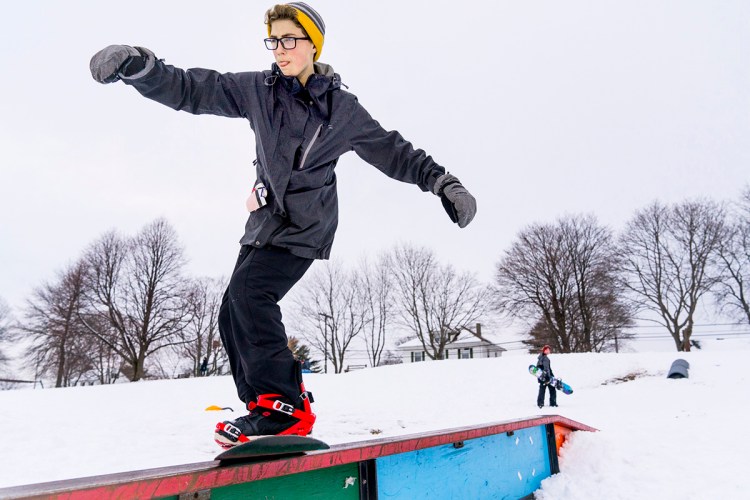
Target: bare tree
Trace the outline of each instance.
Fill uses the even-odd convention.
[[[615,267],[615,244],[614,237],[610,229],[599,225],[595,217],[589,216],[568,217],[561,220],[560,225],[573,275],[575,296],[572,311],[573,323],[572,336],[576,338],[582,350],[597,352],[607,350],[614,345],[614,349],[618,351],[618,342],[632,338],[631,334],[624,329],[633,325],[633,310],[624,299],[624,292]]]
[[[19,330],[29,336],[32,342],[26,356],[38,367],[38,373],[42,375],[51,375],[55,380],[55,387],[64,387],[76,384],[92,367],[88,356],[89,346],[83,325],[79,318],[83,304],[82,300],[85,283],[86,266],[84,262],[79,262],[59,274],[55,282],[46,284],[34,290],[32,298],[28,300],[24,320]]]
[[[309,273],[302,282],[295,294],[295,301],[303,337],[316,349],[324,354],[324,369],[327,369],[327,363],[330,358],[335,374],[343,371],[346,354],[353,340],[360,335],[370,320],[369,311],[361,281],[356,279],[340,263],[333,261],[327,261]]]
[[[222,373],[223,369],[229,362],[222,346],[218,326],[218,316],[222,297],[227,285],[225,279],[202,278],[193,280],[186,289],[186,299],[190,313],[190,318],[185,328],[175,333],[182,341],[174,346],[181,359],[189,359],[191,364],[191,374],[199,377],[203,359],[207,361],[207,369],[205,375],[211,375]]]
[[[716,298],[722,310],[729,310],[730,314],[750,323],[750,186],[743,190],[740,202],[727,225],[727,230],[725,236],[719,243],[717,262],[721,273],[721,280],[717,283]]]
[[[186,327],[190,312],[184,299],[182,269],[184,262],[183,250],[178,242],[176,233],[166,220],[159,219],[144,227],[133,239],[125,239],[113,232],[108,233],[90,247],[85,257],[90,266],[88,299],[91,306],[108,319],[110,328],[105,331],[92,322],[85,322],[90,332],[120,355],[127,364],[127,374],[132,381],[140,380],[146,374],[145,361],[151,355],[161,349],[183,341],[175,335]]]
[[[7,364],[9,361],[8,355],[4,351],[1,346],[7,345],[10,340],[11,334],[12,317],[10,308],[3,298],[0,296],[0,373],[5,372]]]
[[[354,278],[360,282],[359,286],[364,294],[364,304],[368,311],[369,321],[365,324],[363,335],[367,353],[371,366],[375,367],[380,365],[387,338],[387,331],[392,322],[394,303],[393,278],[387,257],[382,255],[373,266],[366,260],[362,260]]]
[[[638,306],[654,312],[673,338],[678,351],[690,351],[694,322],[694,314],[702,296],[716,284],[718,277],[710,274],[711,259],[718,249],[724,233],[725,213],[722,207],[711,201],[688,201],[672,206],[666,206],[656,202],[637,212],[627,225],[620,241],[621,252],[621,268],[624,273],[623,283],[633,294]]]
[[[407,245],[399,245],[388,255],[389,263],[396,286],[396,298],[401,321],[420,341],[427,355],[432,359],[444,359],[447,345],[458,337],[463,329],[473,333],[472,328],[487,310],[490,289],[478,282],[471,273],[458,273],[453,266],[440,264],[431,250]]]
[[[90,365],[96,380],[100,384],[113,384],[120,378],[124,366],[124,362],[121,356],[111,347],[116,341],[116,333],[105,315],[91,313],[85,308],[81,314],[89,324],[94,325],[96,331],[109,338],[109,342],[103,342],[98,336],[91,334],[88,328],[85,329],[88,341],[87,341]]]
[[[622,329],[632,324],[632,314],[623,299],[614,266],[615,258],[612,233],[608,228],[600,226],[593,216],[564,217],[553,224],[534,224],[523,230],[497,265],[496,282],[497,307],[502,312],[512,317],[524,319],[534,318],[534,323],[529,332],[530,339],[524,343],[536,348],[548,343],[561,352],[597,352],[608,349],[617,342],[629,336]]]

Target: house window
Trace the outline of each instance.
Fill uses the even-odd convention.
[[[464,348],[459,351],[459,358],[462,359],[469,359],[473,358],[473,348]]]
[[[418,362],[425,361],[425,357],[426,357],[424,352],[412,352],[412,362]]]

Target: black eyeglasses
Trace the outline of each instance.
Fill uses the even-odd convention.
[[[276,50],[278,47],[280,41],[282,46],[286,50],[291,50],[295,48],[297,40],[310,40],[310,37],[286,37],[282,38],[268,38],[264,39],[265,46],[269,50]]]

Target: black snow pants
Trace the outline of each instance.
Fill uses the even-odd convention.
[[[545,388],[549,388],[550,397],[549,398],[550,402],[550,406],[557,406],[556,399],[556,389],[551,385],[539,382],[539,388],[537,400],[537,406],[544,406],[545,394]]]
[[[287,345],[287,338],[278,303],[311,266],[314,260],[296,256],[284,249],[272,247],[256,248],[246,245],[241,248],[237,262],[221,304],[218,321],[221,338],[227,353],[239,397],[246,405],[262,394],[280,394],[295,403],[299,398],[300,390],[294,358]]]

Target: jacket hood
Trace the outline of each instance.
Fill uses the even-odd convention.
[[[314,62],[314,68],[315,74],[319,74],[331,78],[337,77],[332,66],[328,64],[319,62]]]

